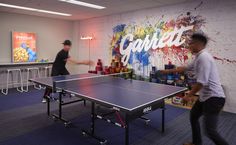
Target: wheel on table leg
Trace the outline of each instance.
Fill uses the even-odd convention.
[[[58,100],[56,101],[59,103],[61,102]],[[64,101],[60,101],[62,102],[60,103],[64,103]]]
[[[87,137],[87,134],[83,131],[82,130],[82,135],[85,137]]]
[[[64,123],[65,127],[69,127],[71,123],[72,122],[66,122]]]
[[[52,116],[53,121],[56,122],[57,120],[58,119],[54,116]]]
[[[146,120],[145,123],[147,125],[149,125],[150,120]]]
[[[107,144],[107,140],[103,140],[105,141],[101,141],[100,144],[102,145],[106,145]]]

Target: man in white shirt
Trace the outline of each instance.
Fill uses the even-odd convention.
[[[189,45],[189,49],[193,55],[197,55],[193,62],[189,65],[185,67],[177,67],[176,69],[164,70],[160,71],[165,74],[174,73],[179,72],[177,73],[182,73],[188,70],[193,70],[196,76],[196,83],[193,85],[191,90],[188,95],[184,97],[185,100],[189,100],[191,96],[199,92],[199,98],[196,102],[191,110],[190,115],[190,119],[192,130],[192,143],[187,143],[183,145],[203,145],[202,141],[199,120],[200,117],[203,116],[204,128],[208,137],[217,145],[229,145],[220,135],[217,131],[218,116],[223,107],[225,103],[225,95],[223,89],[221,85],[219,76],[217,68],[213,58],[205,49],[208,41],[206,36],[199,34],[192,34],[191,41]]]

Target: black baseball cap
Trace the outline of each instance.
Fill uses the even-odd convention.
[[[62,44],[71,46],[72,44],[73,43],[69,40],[65,40]]]

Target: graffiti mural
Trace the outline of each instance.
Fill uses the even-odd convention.
[[[192,56],[188,49],[186,44],[189,40],[190,36],[195,32],[200,32],[205,23],[205,19],[199,15],[195,15],[195,16],[188,12],[187,14],[182,14],[175,19],[165,21],[163,16],[158,20],[152,22],[147,18],[144,23],[138,24],[135,22],[128,24],[119,24],[113,28],[113,34],[110,46],[111,53],[113,58],[119,58],[126,65],[133,68],[136,74],[139,74],[144,76],[148,76],[152,66],[155,66],[159,69],[163,69],[164,65],[170,62],[176,65],[184,65],[192,60]]]

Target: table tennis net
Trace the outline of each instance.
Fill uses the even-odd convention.
[[[63,89],[67,87],[78,87],[82,86],[93,85],[103,83],[114,81],[116,79],[121,78],[126,79],[130,79],[132,73],[130,72],[125,72],[121,73],[118,73],[106,75],[99,75],[87,77],[82,77],[70,79],[58,81],[53,82],[53,90],[57,90],[59,87],[59,89]]]

